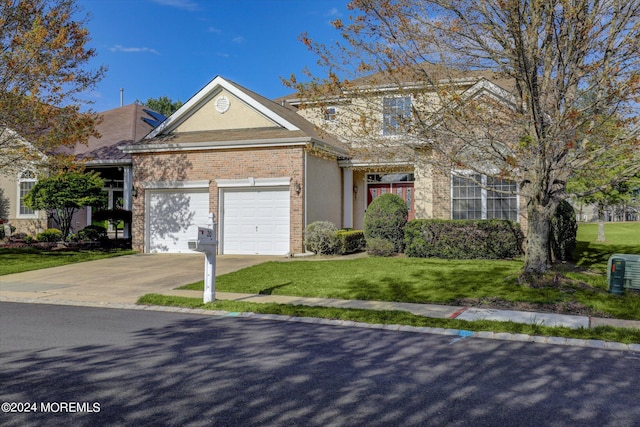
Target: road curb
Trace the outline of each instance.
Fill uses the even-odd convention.
[[[167,312],[198,314],[210,316],[227,317],[241,317],[262,320],[281,321],[350,327],[443,335],[455,337],[451,344],[467,338],[474,338],[521,342],[538,343],[588,348],[636,352],[640,353],[640,344],[627,344],[600,340],[580,339],[546,336],[534,336],[525,334],[501,333],[486,331],[473,331],[432,327],[418,327],[406,325],[392,325],[374,324],[345,320],[340,320],[306,317],[294,317],[290,316],[247,312],[230,312],[218,310],[192,309],[181,307],[129,304],[121,303],[100,303],[92,302],[19,298],[0,296],[0,302],[30,303],[120,309]]]

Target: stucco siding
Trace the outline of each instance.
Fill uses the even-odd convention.
[[[342,172],[335,159],[325,159],[314,156],[313,154],[307,153],[306,167],[307,167],[305,191],[307,214],[307,225],[315,221],[323,220],[333,222],[338,228],[342,227]]]
[[[233,95],[225,90],[223,90],[208,98],[203,105],[183,122],[179,124],[175,130],[176,133],[187,132],[238,129],[263,128],[266,127],[278,127],[275,123],[256,111]],[[222,96],[226,97],[229,102],[229,109],[222,113],[217,110],[215,104],[217,99]]]

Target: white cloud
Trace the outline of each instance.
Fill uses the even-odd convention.
[[[331,8],[325,15],[325,16],[332,17],[338,17],[342,16],[342,15],[337,8]]]
[[[114,52],[137,53],[152,53],[158,55],[160,55],[158,51],[152,48],[144,47],[125,47],[121,45],[113,45],[115,46],[109,48],[110,52]]]
[[[217,34],[221,34],[222,32],[222,30],[213,26],[209,26],[207,30],[208,32]]]
[[[230,54],[223,52],[216,52],[216,55],[223,58],[229,58],[230,56]]]
[[[195,1],[189,0],[151,0],[156,3],[165,6],[174,7],[182,9],[194,11],[199,9],[199,5]]]
[[[232,40],[233,43],[240,44],[244,43],[245,39],[243,36],[236,36],[238,37],[234,37]]]

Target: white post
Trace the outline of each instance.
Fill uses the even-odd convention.
[[[214,241],[209,250],[205,252],[204,290],[204,295],[203,299],[204,303],[215,301],[215,277],[216,255],[216,244],[215,240],[217,235],[216,230],[216,226],[214,220],[214,214],[210,212],[209,217],[208,225],[211,230]]]

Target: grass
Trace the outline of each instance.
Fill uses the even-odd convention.
[[[89,251],[51,250],[45,250],[34,247],[26,247],[22,248],[0,248],[0,276],[10,274],[64,265],[75,263],[95,260],[117,256],[132,254],[136,252],[129,250],[113,250],[109,251],[93,250]]]
[[[518,283],[517,276],[522,265],[522,261],[497,261],[477,260],[453,261],[433,259],[396,258],[362,258],[349,260],[269,262],[218,277],[216,281],[217,290],[224,292],[283,295],[327,298],[350,299],[477,306],[560,312],[626,319],[640,319],[640,292],[626,292],[622,297],[609,294],[605,276],[588,272],[568,271],[561,276],[552,276],[548,282],[534,286],[524,286]],[[180,288],[203,290],[203,281]]]
[[[373,324],[387,324],[454,329],[474,331],[485,331],[525,334],[533,336],[550,336],[594,340],[601,340],[628,343],[640,343],[640,329],[632,329],[609,327],[583,328],[575,329],[564,327],[555,327],[485,320],[469,321],[450,319],[428,318],[401,311],[382,311],[355,309],[346,309],[293,305],[252,303],[233,301],[218,301],[204,304],[201,299],[195,298],[178,297],[150,294],[142,297],[138,300],[137,304],[195,308],[233,312],[249,312],[281,315],[295,317],[307,317],[345,320]]]

